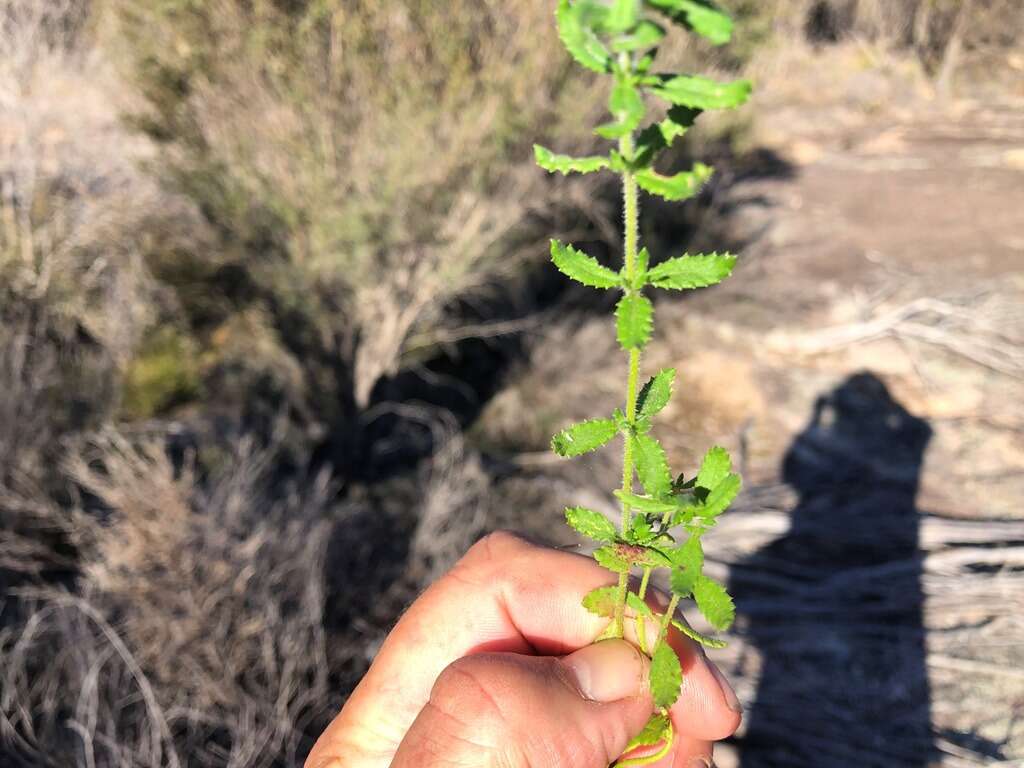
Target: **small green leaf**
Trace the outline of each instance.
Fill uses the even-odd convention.
[[[631,563],[620,552],[617,546],[604,546],[594,551],[593,555],[595,559],[600,565],[613,572],[618,573],[629,573]]]
[[[638,274],[640,286],[632,286],[638,290],[639,290],[645,282],[645,278],[648,268],[650,258],[648,250],[646,247],[642,247],[637,254],[636,261],[636,270]]]
[[[717,649],[727,647],[728,642],[701,634],[684,623],[676,619],[672,619],[671,622],[674,627],[684,635],[705,646],[710,648]]]
[[[693,588],[693,594],[698,608],[709,624],[720,630],[725,630],[729,628],[735,619],[735,607],[733,601],[723,586],[706,576],[701,576]]]
[[[643,347],[650,338],[653,324],[653,306],[648,298],[637,292],[626,292],[616,306],[617,335],[620,345],[626,350]]]
[[[612,439],[619,430],[613,419],[593,419],[572,425],[555,435],[552,439],[551,443],[553,451],[561,456],[566,457],[576,456],[597,449]]]
[[[699,574],[703,568],[704,560],[704,554],[700,537],[696,536],[690,536],[685,543],[671,552],[673,564],[678,567],[693,571]]]
[[[679,660],[675,652],[667,642],[660,642],[657,647],[651,660],[650,673],[650,686],[656,708],[668,708],[678,699],[682,680],[682,672]]]
[[[620,34],[631,29],[637,24],[640,13],[640,0],[613,0],[603,23],[604,31],[610,34]]]
[[[534,144],[535,162],[543,169],[549,172],[559,172],[565,175],[574,172],[586,174],[610,167],[610,158],[602,156],[572,157],[568,155],[554,153],[542,146]]]
[[[609,289],[621,286],[621,278],[618,273],[601,265],[596,259],[570,246],[553,239],[550,248],[552,261],[559,270],[568,277],[587,286],[602,289]]]
[[[633,446],[633,455],[638,476],[647,494],[659,499],[671,490],[671,480],[665,452],[657,440],[649,435],[638,434],[630,436]]]
[[[699,576],[688,570],[678,569],[673,569],[670,576],[670,586],[672,593],[682,598],[688,597],[693,590]]]
[[[674,511],[678,505],[675,501],[663,501],[633,494],[625,492],[621,490],[615,490],[614,495],[629,506],[633,510],[658,514]]]
[[[692,592],[697,581],[700,577],[703,566],[704,556],[701,543],[699,537],[691,535],[683,545],[671,551],[671,555],[674,567],[670,578],[670,585],[673,593],[684,598]]]
[[[726,510],[739,493],[742,484],[740,476],[734,474],[729,474],[723,478],[707,496],[703,504],[697,508],[697,514],[704,518],[713,518]]]
[[[586,26],[582,17],[583,4],[570,4],[569,0],[560,0],[556,13],[559,36],[570,55],[581,65],[596,72],[602,73],[610,70],[611,58],[609,53],[591,29]]]
[[[583,598],[582,603],[583,607],[590,612],[596,615],[604,617],[612,617],[614,614],[617,590],[616,586],[599,587],[591,591]]]
[[[696,479],[696,485],[709,490],[713,489],[731,472],[732,466],[731,458],[725,448],[715,445],[706,452]]]
[[[633,83],[623,79],[619,79],[612,90],[609,100],[609,110],[615,118],[614,122],[603,125],[595,129],[595,133],[605,138],[613,139],[618,138],[634,131],[644,116],[645,110],[641,95]]]
[[[673,76],[660,76],[656,82],[649,77],[643,79],[650,84],[650,91],[674,104],[703,110],[732,108],[743,104],[748,98],[752,88],[749,80],[739,80],[726,83],[721,83],[699,76],[677,75]]]
[[[676,511],[671,520],[670,525],[673,527],[690,523],[694,518],[695,514],[701,509],[701,505],[689,502],[679,504]]]
[[[593,643],[597,643],[604,640],[622,637],[617,631],[616,622],[610,622],[600,634],[594,639]]]
[[[666,715],[656,714],[651,717],[640,733],[629,742],[623,754],[625,754],[641,747],[647,747],[656,745],[669,739],[672,734],[672,725],[670,720]]]
[[[651,49],[660,43],[666,33],[663,27],[649,20],[642,20],[637,25],[632,33],[618,37],[612,42],[611,49],[617,53]]]
[[[669,201],[678,201],[691,197],[696,194],[713,173],[713,169],[701,163],[695,163],[691,171],[678,173],[671,176],[665,176],[649,168],[637,171],[635,177],[638,185],[647,192],[660,196]]]
[[[714,45],[721,45],[730,41],[734,22],[725,14],[712,7],[708,3],[697,0],[648,0],[649,4],[666,15],[674,21],[690,29],[697,34],[707,39]]]
[[[641,170],[652,166],[659,153],[670,146],[676,138],[683,136],[694,123],[701,111],[679,106],[672,106],[668,111],[666,118],[643,129],[637,136],[635,149],[631,164],[634,170]]]
[[[655,266],[648,273],[648,282],[660,288],[683,290],[710,286],[719,283],[731,274],[737,257],[731,254],[710,253],[712,254],[686,255],[670,259]]]
[[[641,390],[638,396],[637,402],[638,416],[651,418],[663,409],[670,400],[672,393],[672,388],[676,372],[674,367],[662,370],[648,381]]]
[[[572,507],[565,510],[566,521],[572,528],[585,537],[604,543],[612,543],[616,537],[616,528],[606,517],[599,512],[582,507]]]
[[[624,538],[631,544],[649,544],[655,537],[651,522],[646,515],[641,514],[633,517]]]
[[[639,597],[636,593],[628,592],[626,598],[627,605],[636,615],[648,617],[653,617],[652,611],[645,601]]]

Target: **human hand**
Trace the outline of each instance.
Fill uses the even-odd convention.
[[[488,768],[607,768],[645,724],[654,709],[646,682],[649,659],[622,639],[590,644],[608,622],[583,609],[580,598],[592,589],[609,584],[609,573],[589,558],[536,546],[509,534],[496,533],[478,542],[456,566],[414,602],[387,638],[370,669],[314,747],[305,768]],[[668,639],[680,658],[684,675],[682,693],[670,712],[677,733],[671,752],[655,766],[693,768],[711,765],[712,741],[732,735],[740,721],[740,706],[728,683],[696,644],[673,629]]]

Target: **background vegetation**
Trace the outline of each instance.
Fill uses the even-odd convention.
[[[531,143],[578,149],[603,97],[558,48],[549,0],[0,0],[0,763],[16,766],[295,766],[356,681],[400,608],[484,531],[502,525],[548,534],[579,470],[551,464],[542,452],[553,429],[615,395],[614,340],[594,299],[566,288],[543,260],[550,235],[612,257],[620,224],[614,184],[549,178],[533,167]],[[662,304],[653,363],[681,364],[688,387],[670,438],[682,461],[711,438],[742,449],[748,478],[747,511],[708,554],[722,576],[770,536],[794,505],[781,459],[820,396],[853,370],[868,368],[935,431],[921,483],[932,527],[922,523],[925,595],[973,594],[974,614],[936,598],[926,612],[935,757],[951,765],[989,764],[1024,754],[1019,678],[991,675],[1024,662],[1020,492],[1024,248],[1019,217],[1024,159],[1024,12],[1018,0],[729,0],[739,25],[735,45],[716,51],[679,41],[668,54],[673,66],[748,73],[762,92],[746,112],[704,126],[684,152],[718,163],[719,176],[682,216],[650,199],[647,239],[659,257],[703,241],[742,249],[740,285],[702,301]],[[779,640],[749,631],[758,596],[740,607],[732,670],[749,705],[755,698],[758,655]],[[790,744],[784,758],[798,764],[872,765],[872,750],[852,737],[844,751]],[[722,753],[722,763],[779,757],[750,737]],[[713,334],[719,351],[688,358],[693,333]],[[886,195],[920,215],[886,225]],[[813,202],[848,199],[849,206],[813,213]],[[855,168],[875,171],[859,195]],[[805,727],[814,704],[788,713]]]

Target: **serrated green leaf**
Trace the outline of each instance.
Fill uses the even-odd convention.
[[[593,419],[572,425],[558,433],[552,438],[551,445],[554,452],[563,457],[577,456],[599,448],[610,440],[618,433],[618,427],[613,419]]]
[[[630,436],[633,446],[633,455],[638,477],[648,495],[657,498],[662,497],[671,490],[671,480],[665,452],[657,440],[649,435],[638,434]]]
[[[682,569],[673,569],[670,576],[670,586],[672,593],[682,598],[688,597],[694,589],[698,576],[690,571]]]
[[[633,517],[627,530],[624,537],[626,541],[632,544],[648,544],[655,538],[651,522],[646,515],[640,514]]]
[[[679,660],[675,652],[667,642],[660,642],[657,647],[652,657],[650,669],[650,686],[656,708],[668,708],[678,699],[682,680],[682,672]]]
[[[661,123],[653,123],[645,128],[637,135],[632,164],[634,170],[640,170],[650,167],[654,162],[660,152],[669,146],[661,127]]]
[[[612,0],[603,23],[603,30],[610,34],[620,34],[633,28],[638,23],[640,12],[640,0]]]
[[[636,268],[641,280],[641,287],[643,284],[643,279],[647,272],[650,258],[648,250],[646,247],[642,247],[637,254],[636,259]],[[633,286],[636,288],[639,290],[639,286]]]
[[[684,598],[692,592],[697,581],[700,577],[703,566],[704,558],[702,546],[699,537],[691,536],[683,545],[670,552],[674,566],[670,578],[670,585],[673,593]]]
[[[568,277],[587,286],[600,289],[608,289],[621,286],[621,278],[618,273],[602,265],[594,258],[570,246],[553,239],[550,247],[551,259],[558,270]]]
[[[673,258],[659,264],[648,271],[648,282],[660,288],[681,290],[705,287],[717,284],[730,275],[734,267],[737,257],[731,254],[710,253],[712,254],[685,255]]]
[[[618,548],[614,546],[604,546],[594,551],[593,555],[595,559],[600,565],[613,572],[618,573],[628,573],[631,565],[630,561],[623,557]]]
[[[620,344],[625,350],[643,347],[650,338],[653,325],[653,304],[643,295],[633,291],[625,293],[618,303],[616,309],[617,336]]]
[[[583,6],[570,4],[569,0],[560,0],[556,13],[559,36],[566,49],[579,64],[596,72],[604,73],[610,70],[611,58],[610,54],[591,29],[586,26],[582,17]]]
[[[677,173],[671,176],[665,176],[648,167],[636,172],[635,177],[638,185],[647,192],[657,195],[669,201],[678,201],[691,197],[696,194],[713,173],[713,169],[702,163],[695,163],[690,171]]]
[[[618,37],[611,44],[612,50],[617,53],[651,49],[660,43],[666,33],[665,29],[660,25],[649,20],[643,20],[638,23],[633,31],[629,34]],[[645,71],[640,64],[636,70]]]
[[[636,615],[648,617],[653,616],[653,612],[644,600],[639,597],[636,593],[628,592],[626,598],[627,605]]]
[[[662,370],[648,381],[641,390],[637,399],[638,416],[650,418],[662,410],[670,400],[672,393],[672,388],[676,372],[674,367]]]
[[[684,623],[674,618],[671,622],[674,627],[683,634],[704,646],[715,649],[725,648],[728,644],[726,641],[701,634]]]
[[[625,492],[621,490],[616,490],[613,494],[625,503],[632,509],[643,512],[647,512],[657,514],[661,514],[675,510],[678,505],[675,501],[664,501]]]
[[[582,603],[583,607],[590,612],[596,615],[604,617],[613,617],[615,608],[617,588],[616,586],[599,587],[591,591],[583,598]]]
[[[673,76],[661,76],[658,82],[646,77],[644,82],[650,82],[648,90],[673,104],[704,110],[732,108],[743,104],[748,98],[752,88],[750,81],[738,80],[726,83],[720,83],[700,76],[677,75]]]
[[[701,111],[678,106],[673,106],[668,110],[667,117],[659,122],[653,123],[642,130],[637,136],[635,149],[631,164],[632,168],[637,171],[651,167],[661,151],[671,146],[675,139],[684,135],[693,124]]]
[[[707,496],[703,504],[697,508],[697,514],[704,518],[713,518],[725,511],[737,496],[742,486],[741,478],[735,474],[729,474],[723,478]]]
[[[609,168],[611,163],[609,157],[599,156],[575,157],[562,154],[556,154],[542,146],[534,144],[535,162],[543,169],[549,172],[559,172],[565,175],[573,172],[585,174]]]
[[[735,619],[735,607],[733,601],[723,586],[706,576],[701,576],[693,588],[693,594],[698,608],[709,624],[719,630],[725,630],[729,628]]]
[[[731,459],[726,449],[720,446],[713,446],[705,454],[695,482],[697,486],[710,490],[714,489],[732,470],[732,464]]]
[[[704,554],[701,539],[697,536],[690,536],[685,543],[670,552],[674,566],[700,573],[703,567],[704,561]]]
[[[692,502],[680,503],[676,511],[671,520],[670,524],[672,527],[689,524],[700,509],[701,506]]]
[[[629,742],[624,752],[626,754],[637,748],[653,746],[669,739],[672,735],[672,725],[670,720],[666,715],[656,714],[651,717],[640,733]]]
[[[610,543],[615,540],[617,531],[614,525],[603,515],[597,511],[581,507],[571,507],[564,510],[567,523],[581,535],[602,543]]]
[[[695,0],[647,0],[651,6],[664,13],[671,19],[710,41],[713,45],[723,45],[731,39],[733,23],[729,16],[706,3]]]
[[[644,104],[640,93],[633,83],[621,79],[616,82],[609,98],[609,110],[615,118],[614,122],[600,126],[594,130],[598,135],[608,139],[618,138],[634,131],[644,116],[645,110]]]

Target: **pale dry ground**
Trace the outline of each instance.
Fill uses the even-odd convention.
[[[780,122],[788,129],[757,137],[782,159],[787,172],[739,179],[714,196],[710,209],[713,223],[697,245],[707,248],[732,241],[743,255],[733,280],[683,301],[660,301],[656,337],[645,356],[648,371],[671,364],[680,370],[681,386],[658,431],[678,469],[692,468],[703,448],[718,441],[740,457],[747,490],[707,541],[712,573],[728,579],[734,562],[757,568],[756,555],[786,535],[799,494],[782,481],[782,458],[808,424],[816,402],[857,372],[871,372],[910,415],[932,428],[922,467],[883,467],[886,457],[857,454],[857,446],[827,445],[826,451],[882,479],[905,470],[917,476],[918,559],[895,555],[882,569],[844,570],[845,588],[897,607],[913,597],[887,592],[887,574],[909,573],[922,594],[934,754],[923,745],[874,745],[860,722],[843,723],[814,692],[845,672],[811,662],[799,667],[794,688],[805,693],[802,710],[784,711],[792,699],[757,702],[759,717],[780,732],[793,732],[776,751],[742,738],[719,751],[719,765],[1020,765],[1024,758],[1024,99],[991,107],[965,101],[885,110],[884,116],[835,103],[809,112],[770,90],[759,106],[758,123]],[[618,515],[612,499],[594,488],[612,487],[618,461],[614,451],[567,466],[545,458],[542,435],[567,420],[610,412],[624,379],[609,320],[597,316],[555,328],[535,348],[530,363],[491,404],[479,428],[497,441],[517,435],[523,451],[515,461],[549,482],[557,474],[556,503],[588,503]],[[716,652],[750,710],[756,699],[763,659],[794,651],[787,645],[786,617],[824,618],[831,604],[817,601],[830,573],[822,570],[803,587],[791,583],[770,608],[756,597],[738,601],[739,618],[728,650]],[[817,533],[839,547],[850,532],[841,522]],[[531,500],[530,481],[519,480],[508,488],[512,499]],[[843,739],[818,738],[823,726],[845,728]],[[540,511],[530,514],[526,527],[549,531]],[[523,429],[523,413],[535,412],[534,433]]]

